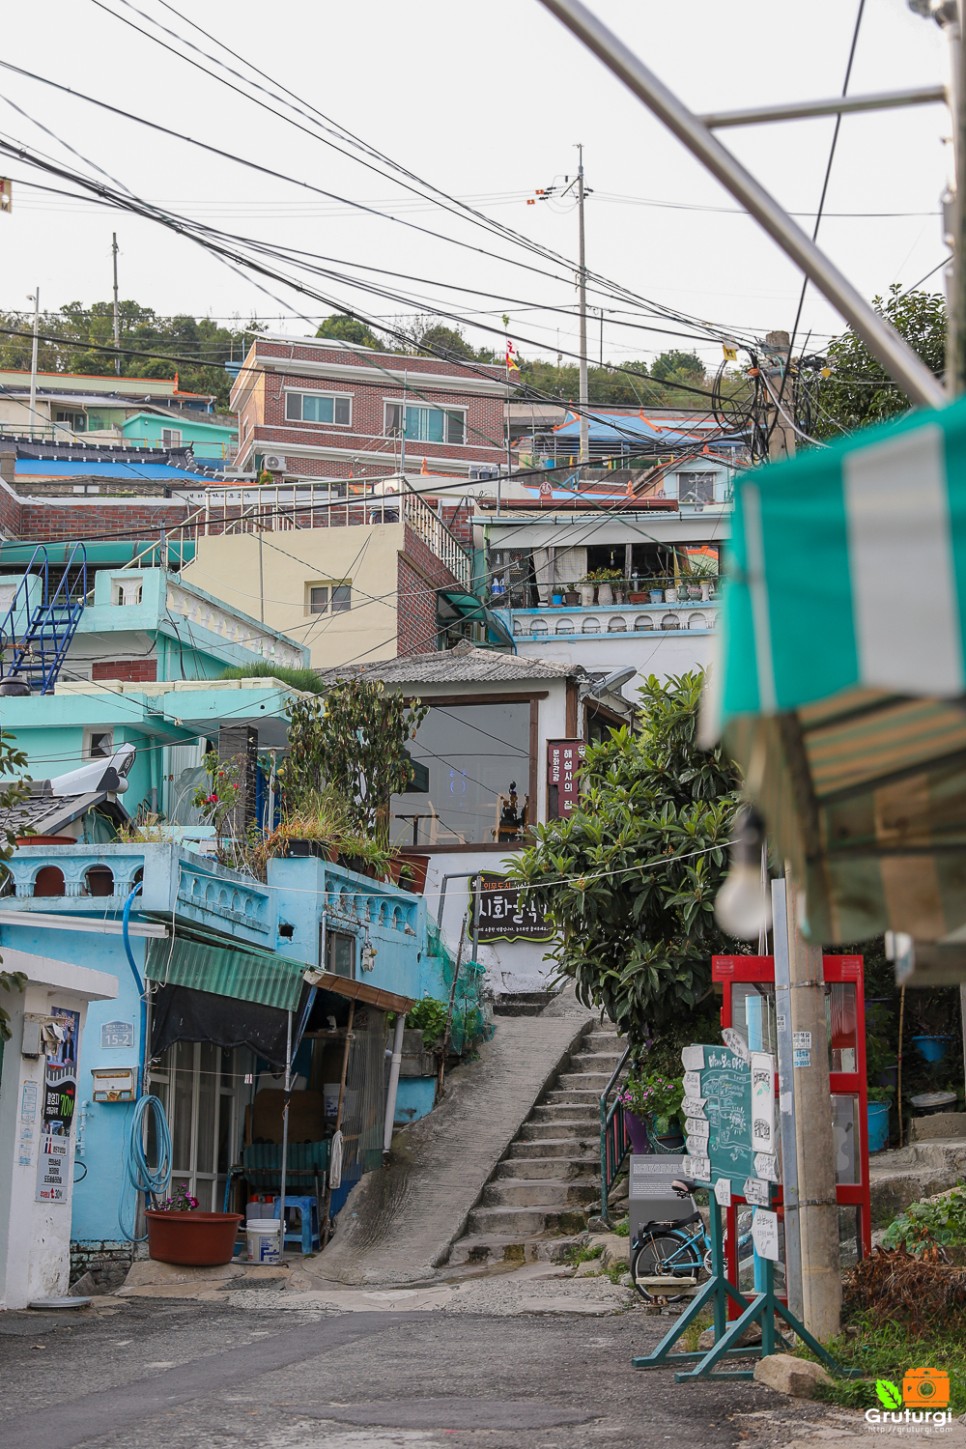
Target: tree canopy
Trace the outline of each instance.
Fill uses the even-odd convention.
[[[703,675],[693,672],[661,681],[651,675],[641,689],[641,730],[615,729],[606,741],[588,746],[578,806],[567,819],[536,826],[534,844],[515,858],[514,873],[560,929],[560,941],[550,953],[561,977],[574,981],[581,1002],[603,1010],[637,1047],[694,1015],[710,989],[711,954],[741,950],[717,928],[713,913],[714,899],[727,871],[727,849],[737,805],[738,771],[720,750],[700,751],[694,743]]]
[[[128,298],[119,302],[122,377],[170,377],[177,373],[182,390],[215,396],[219,408],[226,407],[233,377],[224,368],[227,362],[243,360],[253,334],[265,329],[255,321],[226,328],[210,318],[197,319],[186,314],[164,317]],[[113,301],[98,302],[89,308],[74,300],[58,311],[40,313],[38,367],[44,371],[114,376],[113,329]],[[0,367],[6,369],[30,370],[32,317],[21,313],[0,314]],[[143,356],[124,355],[124,349],[151,355]]]
[[[820,438],[832,437],[880,422],[909,410],[910,404],[902,390],[892,381],[861,339],[851,329],[829,345],[827,353],[828,376],[819,375],[814,391],[817,407],[810,418],[810,432]],[[886,300],[879,295],[872,300],[876,310],[892,324],[937,377],[943,376],[945,364],[946,330],[946,309],[943,295],[914,289],[903,293],[899,284],[893,284]]]
[[[358,319],[345,314],[337,313],[329,316],[323,320],[316,333],[316,338],[330,338],[380,350],[387,350],[386,345],[367,325]]]

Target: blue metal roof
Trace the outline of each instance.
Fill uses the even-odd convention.
[[[617,413],[595,410],[588,418],[590,439],[599,442],[632,444],[637,442],[659,448],[688,445],[702,440],[702,430],[674,430],[657,426],[638,414]],[[571,415],[571,420],[554,429],[549,436],[560,439],[578,439],[580,430],[580,419]],[[741,440],[739,435],[723,435],[707,440],[716,446],[737,446]]]
[[[138,479],[154,481],[187,482],[206,484],[212,482],[210,473],[202,474],[182,469],[166,463],[100,462],[92,460],[28,459],[16,459],[15,475],[25,477],[33,476],[62,477],[78,476],[123,479],[127,480]]]

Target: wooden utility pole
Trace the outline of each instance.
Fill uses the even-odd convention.
[[[799,927],[799,896],[790,865],[785,866],[785,920],[788,958],[789,1000],[793,1049],[792,1081],[782,1086],[794,1092],[798,1212],[801,1253],[801,1303],[804,1325],[822,1342],[839,1334],[841,1326],[841,1280],[835,1164],[836,1160],[830,1086],[822,948],[806,943]],[[786,331],[768,333],[761,365],[765,389],[770,461],[783,461],[796,455],[794,378],[790,374],[790,337]]]
[[[794,1063],[792,1084],[795,1100],[795,1125],[802,1282],[801,1300],[804,1326],[823,1343],[840,1334],[842,1297],[834,1132],[830,1086],[822,947],[806,944],[798,925],[799,896],[790,866],[785,866],[786,911],[790,986],[789,993]]]

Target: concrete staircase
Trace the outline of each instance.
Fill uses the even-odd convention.
[[[954,1187],[966,1174],[966,1136],[915,1140],[902,1148],[885,1151],[870,1158],[870,1181],[873,1227],[883,1227],[912,1203]]]
[[[526,1119],[468,1215],[464,1235],[452,1244],[449,1265],[531,1261],[541,1258],[557,1258],[565,1249],[571,1237],[585,1231],[588,1208],[600,1200],[599,1100],[623,1052],[625,1043],[610,1024],[591,1023],[553,1082]]]

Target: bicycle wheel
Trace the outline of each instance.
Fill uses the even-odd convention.
[[[686,1234],[672,1229],[662,1229],[645,1234],[634,1247],[631,1263],[631,1275],[636,1289],[646,1303],[653,1303],[659,1299],[671,1303],[680,1301],[687,1294],[670,1292],[663,1288],[649,1287],[643,1280],[656,1277],[695,1277],[700,1282],[705,1275],[701,1255],[693,1239]]]

